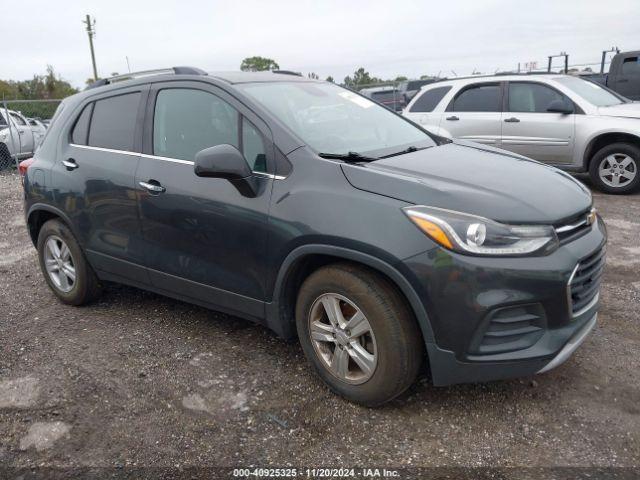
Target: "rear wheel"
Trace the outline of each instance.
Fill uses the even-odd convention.
[[[390,282],[373,271],[349,264],[336,264],[320,269],[309,276],[300,289],[296,309],[296,320],[299,338],[306,356],[316,372],[333,391],[352,401],[369,406],[377,406],[398,396],[412,384],[417,376],[422,358],[422,339],[416,323],[404,299]]]
[[[53,219],[46,222],[39,231],[37,246],[41,269],[48,285],[60,300],[67,304],[80,305],[90,302],[99,296],[101,290],[98,279],[88,263],[74,236],[66,225],[58,220]]]
[[[589,171],[592,180],[599,190],[607,193],[616,194],[626,194],[637,190],[640,184],[640,174],[637,169],[640,165],[640,148],[632,144],[624,143],[614,143],[599,150],[592,158]]]

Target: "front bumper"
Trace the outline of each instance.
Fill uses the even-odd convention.
[[[598,293],[587,307],[573,313],[568,285],[577,266],[581,261],[603,248],[606,242],[606,230],[601,219],[588,233],[562,246],[550,255],[543,257],[503,258],[472,257],[457,254],[438,248],[406,260],[403,265],[409,269],[408,275],[421,298],[429,317],[434,336],[426,344],[434,385],[487,381],[531,375],[552,369],[564,362],[584,340],[595,326],[599,300]]]

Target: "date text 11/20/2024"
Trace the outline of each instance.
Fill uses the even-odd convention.
[[[276,468],[238,468],[233,470],[233,477],[244,478],[278,478],[276,477],[303,478],[397,478],[401,475],[397,470],[382,468]]]

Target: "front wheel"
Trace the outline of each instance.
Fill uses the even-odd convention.
[[[415,320],[404,299],[388,280],[374,272],[358,266],[347,264],[335,264],[320,269],[309,276],[300,288],[296,309],[296,321],[299,338],[306,357],[317,373],[332,390],[347,399],[368,406],[377,406],[398,396],[415,381],[421,364],[423,349],[421,335]]]
[[[638,171],[640,164],[640,148],[632,144],[626,143],[615,143],[602,148],[593,157],[590,164],[589,172],[592,180],[598,189],[606,193],[615,194],[627,194],[637,190],[640,184],[640,175]]]

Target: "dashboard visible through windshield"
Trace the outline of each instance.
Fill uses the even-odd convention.
[[[271,83],[254,83],[242,85],[241,89],[277,117],[308,145],[317,152],[344,154],[351,152],[360,152],[374,157],[377,153],[386,154],[394,149],[401,150],[411,146],[422,148],[433,146],[437,143],[423,130],[374,102],[351,91],[328,83],[304,82],[275,82]]]

